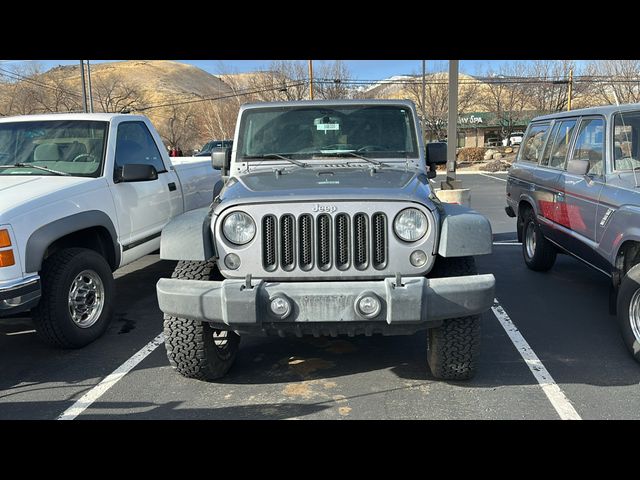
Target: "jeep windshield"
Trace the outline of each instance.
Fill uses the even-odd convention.
[[[410,108],[400,105],[307,105],[298,107],[286,106],[250,109],[243,114],[239,131],[238,156],[239,160],[262,158],[278,160],[274,153],[291,158],[308,159],[327,157],[345,157],[356,158],[360,155],[370,158],[418,158],[418,150],[414,119]]]
[[[14,122],[0,123],[0,176],[15,175],[55,175],[97,177],[101,174],[108,123],[99,121],[86,121],[76,120],[52,121]]]

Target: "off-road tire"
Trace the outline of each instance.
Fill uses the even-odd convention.
[[[557,250],[555,246],[545,238],[540,228],[533,210],[529,209],[524,214],[524,219],[522,233],[522,250],[525,263],[531,270],[542,272],[547,271],[552,268],[556,260]],[[532,255],[529,254],[527,244],[527,235],[529,224],[532,224],[533,233],[535,240],[535,247]]]
[[[466,380],[475,376],[480,348],[481,329],[480,324],[481,319],[479,315],[470,316],[443,320],[443,325],[428,330],[427,349],[427,361],[433,376],[438,379],[449,380]],[[477,271],[473,257],[454,257],[450,258],[438,257],[429,277],[431,278],[476,275]]]
[[[629,269],[623,278],[618,291],[617,306],[617,317],[621,333],[625,344],[629,351],[636,361],[640,361],[640,339],[633,331],[630,316],[630,306],[635,293],[640,290],[640,263]],[[640,325],[636,325],[636,330],[640,330]]]
[[[49,345],[60,348],[80,348],[94,341],[104,334],[113,317],[114,293],[114,282],[111,269],[106,259],[96,252],[92,250],[81,248],[70,248],[61,250],[44,260],[41,272],[42,296],[37,306],[30,311],[38,336]],[[91,270],[99,276],[104,288],[104,304],[100,315],[93,325],[87,328],[81,328],[73,321],[69,309],[69,291],[74,280],[78,274],[87,269]]]
[[[218,379],[224,376],[232,366],[236,358],[240,340],[240,336],[230,330],[225,332],[212,328],[209,323],[195,320],[173,317],[164,315],[164,324],[165,346],[170,364],[183,376],[189,378],[209,381]],[[179,261],[175,268],[171,278],[205,281],[213,279],[217,272],[217,268],[214,261],[203,262]],[[226,342],[223,348],[215,344],[214,335],[226,335]]]

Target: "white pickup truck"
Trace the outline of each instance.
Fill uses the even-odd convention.
[[[51,345],[66,348],[78,348],[91,342],[104,333],[112,317],[114,297],[113,270],[159,249],[161,229],[174,217],[187,211],[209,205],[220,177],[207,158],[170,158],[158,133],[146,117],[126,114],[52,114],[0,118],[0,318],[29,310],[39,335]]]

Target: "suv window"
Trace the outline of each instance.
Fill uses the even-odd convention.
[[[115,164],[116,168],[128,164],[144,164],[154,166],[159,173],[166,172],[166,170],[159,151],[146,125],[142,122],[123,122],[118,127],[117,140],[115,156]]]
[[[629,170],[640,167],[639,137],[640,129],[640,112],[627,112],[620,114],[616,114],[614,120],[614,170]]]
[[[604,121],[600,118],[586,118],[581,121],[572,158],[580,160],[588,160],[590,165],[589,173],[600,176],[604,173]]]
[[[524,161],[538,163],[546,138],[549,128],[549,124],[542,124],[538,125],[532,125],[522,148],[521,150],[520,161]]]
[[[562,169],[564,166],[572,136],[575,129],[576,123],[575,119],[561,121],[554,141],[549,160],[549,167]]]

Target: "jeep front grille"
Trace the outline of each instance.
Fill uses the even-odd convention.
[[[262,260],[265,270],[274,271],[279,267],[287,272],[298,268],[307,272],[315,268],[324,271],[329,270],[335,262],[335,268],[345,271],[350,269],[365,270],[370,267],[378,270],[386,268],[387,258],[387,216],[382,213],[375,213],[370,216],[364,213],[357,213],[352,217],[344,212],[333,216],[324,212],[315,216],[306,213],[295,217],[291,214],[286,214],[279,217],[270,214],[262,217]]]

